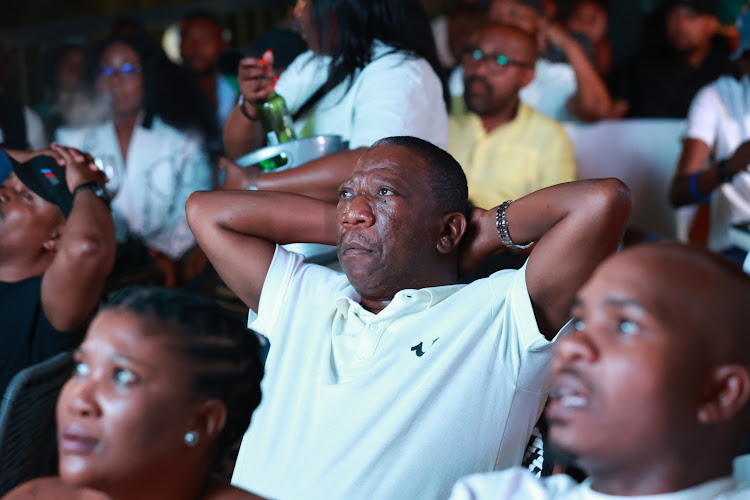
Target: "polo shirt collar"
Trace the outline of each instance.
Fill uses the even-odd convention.
[[[453,294],[459,288],[465,285],[445,285],[447,286],[432,287],[420,289],[405,289],[396,293],[392,300],[379,314],[386,314],[396,310],[400,314],[407,312],[420,312],[441,302]],[[347,295],[342,294],[335,301],[335,306],[344,319],[349,319],[349,315],[353,314],[359,317],[371,317],[375,315],[362,307],[360,303],[361,299],[360,295],[355,292],[353,294]]]

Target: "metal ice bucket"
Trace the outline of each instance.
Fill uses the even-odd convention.
[[[285,164],[273,171],[280,171],[294,168],[310,161],[332,153],[346,149],[347,145],[339,135],[321,135],[296,140],[281,144],[264,147],[239,158],[235,162],[242,167],[247,167],[258,164],[263,161],[280,157],[286,160]],[[336,259],[336,247],[327,245],[303,243],[284,244],[285,249],[304,255],[308,262],[327,263]]]

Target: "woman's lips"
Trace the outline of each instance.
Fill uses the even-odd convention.
[[[60,435],[59,446],[61,452],[68,454],[86,454],[92,452],[98,443],[97,439],[91,436],[81,427],[77,425],[69,425],[63,429]]]

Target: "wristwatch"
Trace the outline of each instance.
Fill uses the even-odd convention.
[[[108,206],[110,205],[111,200],[109,196],[106,191],[101,184],[92,181],[80,185],[75,188],[72,194],[74,198],[76,194],[82,190],[86,189],[90,190]]]

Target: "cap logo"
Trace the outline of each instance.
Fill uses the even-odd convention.
[[[45,168],[40,169],[40,170],[44,177],[47,178],[52,185],[56,186],[58,185],[60,181],[59,180],[51,170],[46,168]]]

